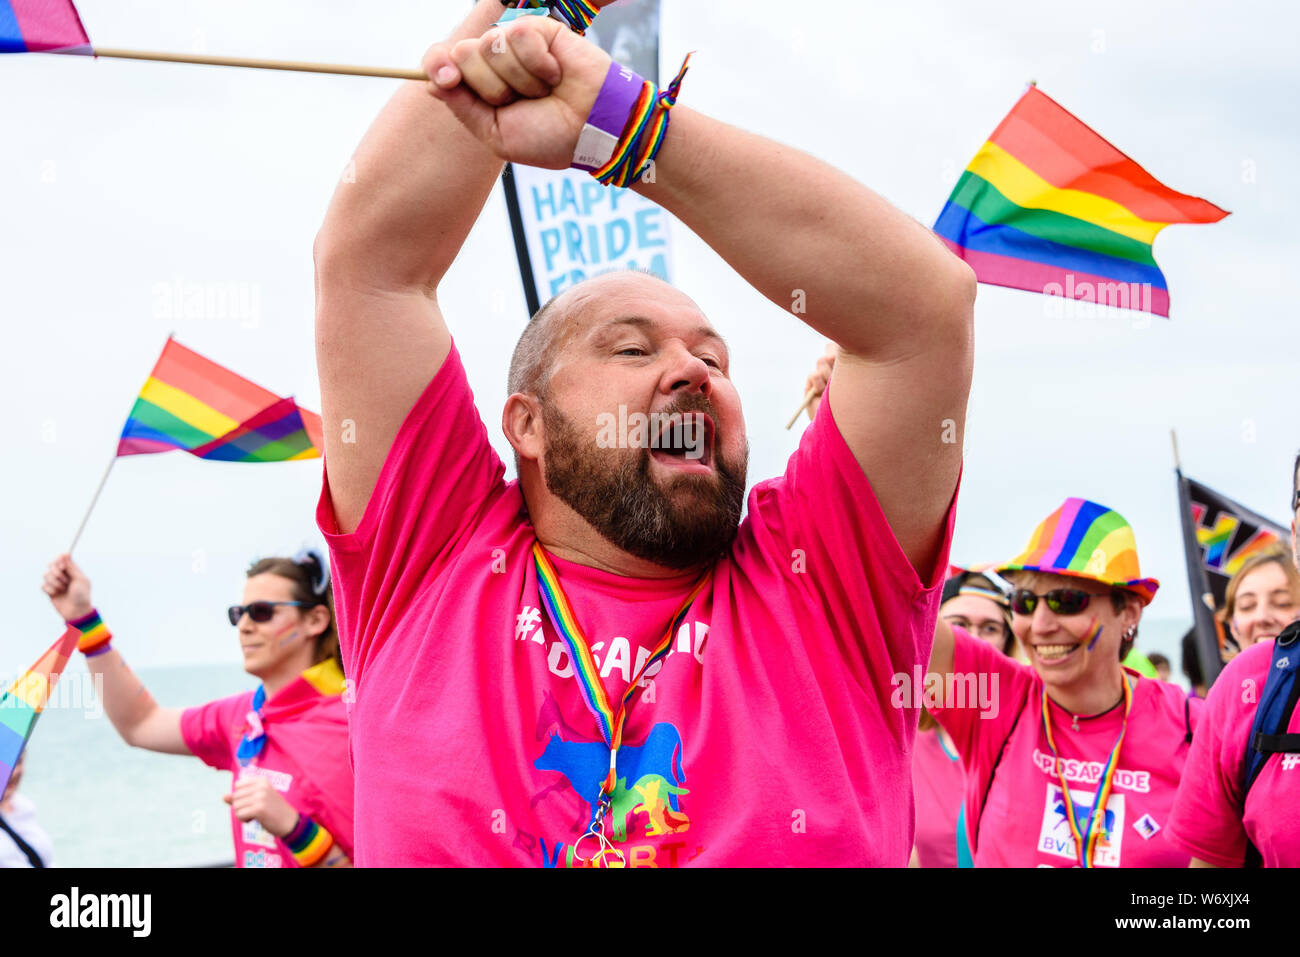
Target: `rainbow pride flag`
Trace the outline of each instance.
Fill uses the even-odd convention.
[[[0,53],[44,52],[89,55],[93,53],[88,37],[74,4],[66,0],[0,0]]]
[[[1151,254],[1155,236],[1170,223],[1215,223],[1229,214],[1210,202],[1169,189],[1036,87],[1028,89],[964,171],[933,228],[943,241],[973,268],[980,282],[1169,316],[1169,296],[1166,280]]]
[[[302,411],[292,398],[285,398],[260,412],[225,435],[204,446],[191,450],[194,455],[206,459],[237,462],[274,462],[318,457],[320,453],[307,430]]]
[[[320,417],[298,407],[292,399],[284,399],[170,339],[138,397],[119,440],[118,456],[159,453],[179,449],[206,459],[245,462],[270,462],[318,458],[322,446]]]
[[[81,635],[77,629],[69,627],[37,661],[0,696],[0,794],[2,794],[42,712],[48,702],[50,694],[65,666]]]

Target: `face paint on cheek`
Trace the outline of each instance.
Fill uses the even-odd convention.
[[[299,634],[296,625],[289,625],[274,636],[276,639],[276,647],[281,648],[294,642],[298,638]]]
[[[1086,649],[1089,653],[1093,650],[1103,630],[1097,619],[1095,617],[1085,638],[1088,642]]]

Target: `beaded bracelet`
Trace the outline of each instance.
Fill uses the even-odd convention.
[[[76,629],[82,633],[78,643],[78,649],[88,657],[102,654],[110,650],[109,643],[112,637],[111,633],[103,622],[97,610],[92,608],[91,612],[83,617],[67,621],[68,625]]]
[[[305,814],[299,814],[297,823],[292,831],[282,839],[293,855],[300,867],[312,867],[324,858],[334,843],[334,838],[330,833]]]

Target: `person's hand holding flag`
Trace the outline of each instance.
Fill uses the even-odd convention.
[[[578,140],[610,68],[611,57],[554,19],[530,16],[487,31],[481,38],[431,46],[422,63],[430,78],[430,93],[447,104],[466,129],[502,159],[540,168],[565,169],[571,165]]]

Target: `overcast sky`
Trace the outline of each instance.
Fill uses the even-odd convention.
[[[1177,428],[1186,472],[1277,520],[1287,517],[1288,467],[1300,443],[1295,407],[1298,337],[1293,316],[1300,208],[1293,182],[1300,166],[1295,7],[1281,3],[977,2],[791,6],[771,0],[663,0],[663,56],[668,72],[696,49],[682,102],[835,163],[930,226],[964,166],[1031,80],[1172,188],[1209,199],[1233,213],[1217,226],[1170,226],[1154,246],[1171,291],[1172,318],[1052,316],[1040,296],[981,285],[976,310],[977,354],[954,561],[1002,560],[1019,551],[1035,524],[1070,494],[1092,498],[1120,511],[1135,527],[1144,572],[1165,582],[1148,616],[1189,618],[1168,431]],[[167,334],[274,391],[319,409],[312,343],[312,241],[337,178],[395,81],[32,55],[0,57],[1,274],[4,294],[0,380],[6,429],[0,484],[0,596],[9,619],[0,638],[0,675],[25,667],[58,634],[58,623],[38,585],[44,565],[67,546]],[[240,660],[223,608],[239,598],[247,561],[320,541],[313,519],[320,462],[230,466],[175,453],[120,460],[76,554],[94,581],[94,599],[130,662],[139,666]],[[457,0],[221,0],[81,0],[91,42],[109,46],[415,67],[426,46],[446,34],[465,7]],[[681,225],[674,226],[676,280],[729,339],[752,444],[751,483],[780,474],[799,434],[782,430],[822,344],[816,334],[751,290]],[[440,296],[491,434],[508,460],[499,424],[509,352],[527,314],[499,192],[487,207]],[[197,281],[246,295],[245,318],[168,318],[168,288]]]

